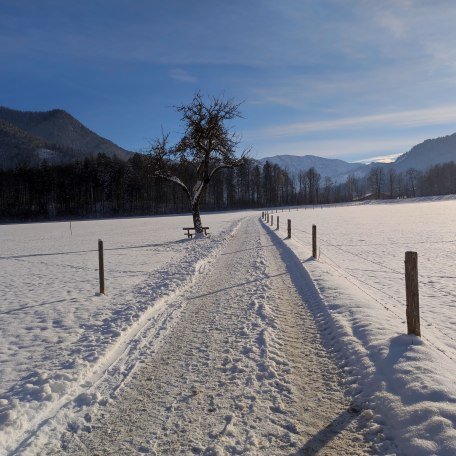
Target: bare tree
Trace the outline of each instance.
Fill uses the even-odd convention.
[[[348,201],[352,201],[354,197],[357,190],[357,181],[354,175],[348,175],[346,179],[346,184],[345,182],[346,188],[346,198]]]
[[[299,197],[298,201],[303,204],[307,203],[307,192],[306,175],[305,171],[301,170],[298,174],[299,193]]]
[[[330,203],[331,197],[331,193],[334,182],[329,176],[325,176],[324,181],[324,197],[325,203]]]
[[[387,172],[388,185],[389,189],[390,198],[392,199],[394,196],[396,185],[397,178],[397,174],[393,168],[389,168]]]
[[[381,194],[384,183],[385,176],[384,171],[382,167],[377,166],[371,169],[367,178],[370,189],[375,193],[377,199],[380,199]]]
[[[419,171],[414,168],[409,168],[406,172],[408,185],[409,191],[410,189],[410,194],[412,197],[416,197],[416,186],[419,174]]]
[[[313,166],[306,171],[305,175],[307,182],[308,191],[309,199],[309,204],[318,204],[318,199],[319,187],[321,176]]]
[[[169,146],[169,135],[163,134],[153,142],[150,152],[156,169],[155,175],[174,183],[182,189],[189,199],[196,233],[203,233],[199,207],[202,196],[213,176],[222,169],[239,167],[244,164],[247,158],[248,150],[244,150],[238,159],[235,154],[240,141],[239,137],[226,123],[241,116],[239,108],[240,104],[230,99],[211,97],[206,102],[201,94],[197,92],[189,104],[175,107],[180,114],[184,130],[183,136],[177,144]],[[192,173],[183,175],[182,168],[190,169]]]

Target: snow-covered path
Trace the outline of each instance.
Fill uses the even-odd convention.
[[[243,222],[236,234],[226,245],[220,255],[183,295],[179,316],[171,328],[143,361],[118,393],[119,397],[101,408],[81,410],[88,425],[77,432],[65,431],[58,440],[47,444],[46,454],[158,454],[318,454],[369,454],[371,449],[364,439],[362,413],[344,396],[341,375],[322,343],[311,312],[303,303],[307,293],[294,282],[273,237],[257,219],[250,218]]]

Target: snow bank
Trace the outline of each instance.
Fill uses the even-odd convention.
[[[379,435],[396,442],[400,453],[408,455],[456,455],[456,346],[455,325],[456,269],[454,260],[456,252],[456,202],[453,197],[433,202],[429,199],[398,204],[379,204],[310,209],[279,213],[282,229],[275,232],[292,251],[296,260],[295,267],[302,271],[304,286],[315,289],[313,310],[328,343],[348,377],[349,391],[373,418],[372,425],[382,427]],[[404,254],[407,250],[417,250],[419,261],[420,302],[422,338],[406,335],[405,309]],[[311,260],[311,224],[317,224],[319,244],[319,260]],[[286,218],[292,219],[292,240],[285,240]]]
[[[0,454],[11,452],[25,445],[34,432],[63,407],[73,400],[76,407],[84,407],[89,402],[106,401],[105,397],[95,397],[87,392],[91,385],[102,377],[116,359],[129,349],[128,344],[153,318],[159,308],[167,305],[169,299],[189,284],[230,235],[247,212],[207,215],[204,219],[212,234],[206,239],[190,240],[183,237],[182,227],[188,225],[188,216],[162,217],[73,222],[70,229],[69,223],[54,223],[0,226],[0,296],[0,328],[2,343],[0,349]],[[97,238],[104,239],[107,296],[98,294]],[[134,369],[136,360],[133,356],[115,372],[109,372],[118,383]]]

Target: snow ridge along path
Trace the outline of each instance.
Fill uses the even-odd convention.
[[[218,257],[179,298],[179,315],[157,344],[153,336],[145,345],[148,354],[141,357],[141,363],[117,393],[118,397],[105,404],[80,403],[66,429],[54,435],[54,440],[42,441],[39,448],[31,446],[25,452],[40,451],[44,454],[202,454],[206,455],[239,454],[327,454],[344,454],[357,455],[381,452],[381,448],[374,445],[375,433],[368,423],[369,417],[345,395],[343,378],[324,346],[312,314],[305,302],[304,292],[294,282],[277,244],[257,219],[250,218],[242,223],[235,236],[228,241]]]

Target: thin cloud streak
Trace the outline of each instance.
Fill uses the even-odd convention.
[[[197,78],[191,75],[186,71],[180,68],[175,68],[170,71],[170,77],[175,80],[180,82],[189,83],[193,83],[197,82]]]
[[[355,161],[355,163],[361,163],[368,164],[373,162],[378,163],[392,163],[402,154],[398,153],[397,154],[393,154],[377,156]]]
[[[451,106],[447,106],[380,114],[350,117],[337,119],[307,122],[293,123],[285,125],[278,125],[262,129],[256,132],[259,137],[277,138],[290,137],[295,137],[309,133],[338,130],[342,128],[357,128],[369,126],[374,127],[414,127],[456,123],[456,105]],[[249,136],[251,135],[255,137],[255,132],[251,132]]]

